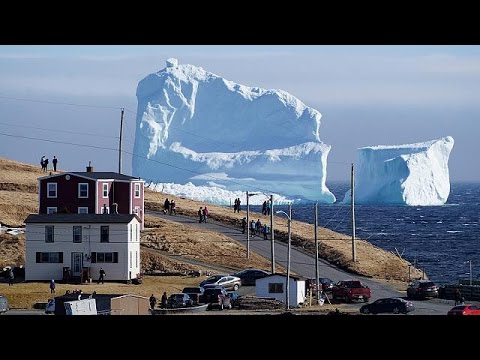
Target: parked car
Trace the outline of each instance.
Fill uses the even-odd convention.
[[[369,287],[356,280],[347,280],[345,281],[340,281],[333,287],[332,291],[332,295],[334,300],[342,300],[345,302],[350,302],[353,300],[363,300],[364,302],[368,302],[371,296],[371,291]]]
[[[232,275],[241,279],[241,284],[244,286],[255,286],[255,283],[256,279],[262,278],[267,276],[271,274],[270,273],[263,270],[257,269],[246,269],[241,271],[234,274]]]
[[[241,279],[235,276],[227,275],[214,275],[205,280],[200,283],[200,286],[206,288],[206,286],[223,286],[225,289],[237,291],[241,285]]]
[[[207,310],[214,308],[219,308],[221,311],[225,308],[231,309],[232,307],[231,299],[228,295],[224,287],[220,286],[214,286],[205,288],[204,295],[205,303],[208,303]]]
[[[1,295],[0,296],[0,314],[7,312],[9,310],[9,306],[7,298]]]
[[[204,302],[203,295],[204,291],[204,287],[185,287],[182,291],[182,293],[188,294],[191,299],[192,299],[194,305]]]
[[[175,293],[177,294],[172,294],[168,299],[168,308],[179,308],[193,306],[193,302],[189,295],[182,293]]]
[[[407,289],[407,297],[413,299],[424,299],[429,298],[438,297],[438,287],[432,281],[424,280],[418,280],[410,284]]]
[[[396,314],[401,313],[406,314],[411,311],[415,310],[414,304],[401,298],[382,298],[384,299],[379,299],[374,302],[370,304],[363,305],[360,309],[360,313],[367,314],[392,313]]]
[[[321,285],[321,290],[324,292],[331,292],[334,286],[334,281],[328,278],[319,278],[319,282]],[[308,279],[307,287],[313,291],[314,293],[316,290],[316,285],[315,278],[311,278],[313,279]]]
[[[461,305],[453,307],[452,309],[448,311],[447,315],[480,315],[480,309],[478,306],[470,304],[463,304],[465,305]]]

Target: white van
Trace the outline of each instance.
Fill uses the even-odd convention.
[[[97,315],[96,300],[92,298],[92,299],[88,298],[90,299],[86,299],[66,302],[64,304],[66,312],[66,315]]]

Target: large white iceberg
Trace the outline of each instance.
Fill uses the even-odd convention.
[[[364,204],[380,203],[385,204],[402,204],[416,206],[442,205],[447,201],[450,191],[450,187],[448,163],[449,156],[454,144],[454,139],[449,136],[436,140],[420,143],[395,146],[372,146],[358,149],[355,176],[355,203]],[[350,203],[350,190],[345,194],[344,203]]]
[[[211,184],[229,190],[273,192],[293,197],[329,203],[335,202],[335,197],[326,186],[327,158],[331,147],[320,141],[319,133],[321,114],[316,110],[307,106],[294,96],[282,90],[268,90],[240,85],[192,65],[179,65],[177,59],[168,59],[166,68],[141,80],[137,89],[138,103],[134,152],[132,163],[133,175],[155,183],[190,183],[199,186]]]

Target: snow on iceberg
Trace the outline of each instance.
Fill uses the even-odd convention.
[[[355,203],[364,204],[372,203],[393,204],[402,204],[414,206],[444,205],[447,200],[450,192],[450,187],[448,163],[450,153],[454,144],[454,139],[448,136],[443,138],[422,143],[394,146],[372,146],[358,149],[355,179]],[[345,194],[344,203],[350,203],[350,190]]]
[[[326,186],[327,158],[331,147],[321,142],[319,135],[321,115],[318,111],[307,106],[294,96],[282,90],[269,90],[237,84],[193,65],[181,64],[175,59],[167,59],[167,67],[141,80],[137,89],[138,103],[134,152],[139,156],[133,157],[132,164],[133,175],[155,183],[171,182],[180,184],[190,182],[197,186],[205,186],[212,182],[219,188],[234,191],[258,190],[327,203],[335,203],[335,197]],[[218,177],[214,175],[202,176],[211,173],[224,175]]]

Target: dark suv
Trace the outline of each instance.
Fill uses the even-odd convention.
[[[231,303],[231,299],[228,295],[224,287],[216,286],[218,287],[211,287],[205,288],[203,296],[204,300],[208,304],[207,311],[215,307],[219,308],[221,311],[225,308],[231,309],[232,305]]]
[[[200,303],[204,302],[203,295],[204,291],[203,287],[185,287],[182,291],[182,293],[188,294],[194,305],[198,305]]]
[[[172,294],[168,299],[168,307],[171,308],[181,308],[186,307],[193,306],[193,302],[190,298],[189,295],[182,293],[178,293],[176,294]]]
[[[407,297],[411,299],[415,298],[420,299],[424,299],[429,298],[438,297],[438,287],[433,282],[426,280],[420,280],[412,283],[408,286],[407,291]]]

